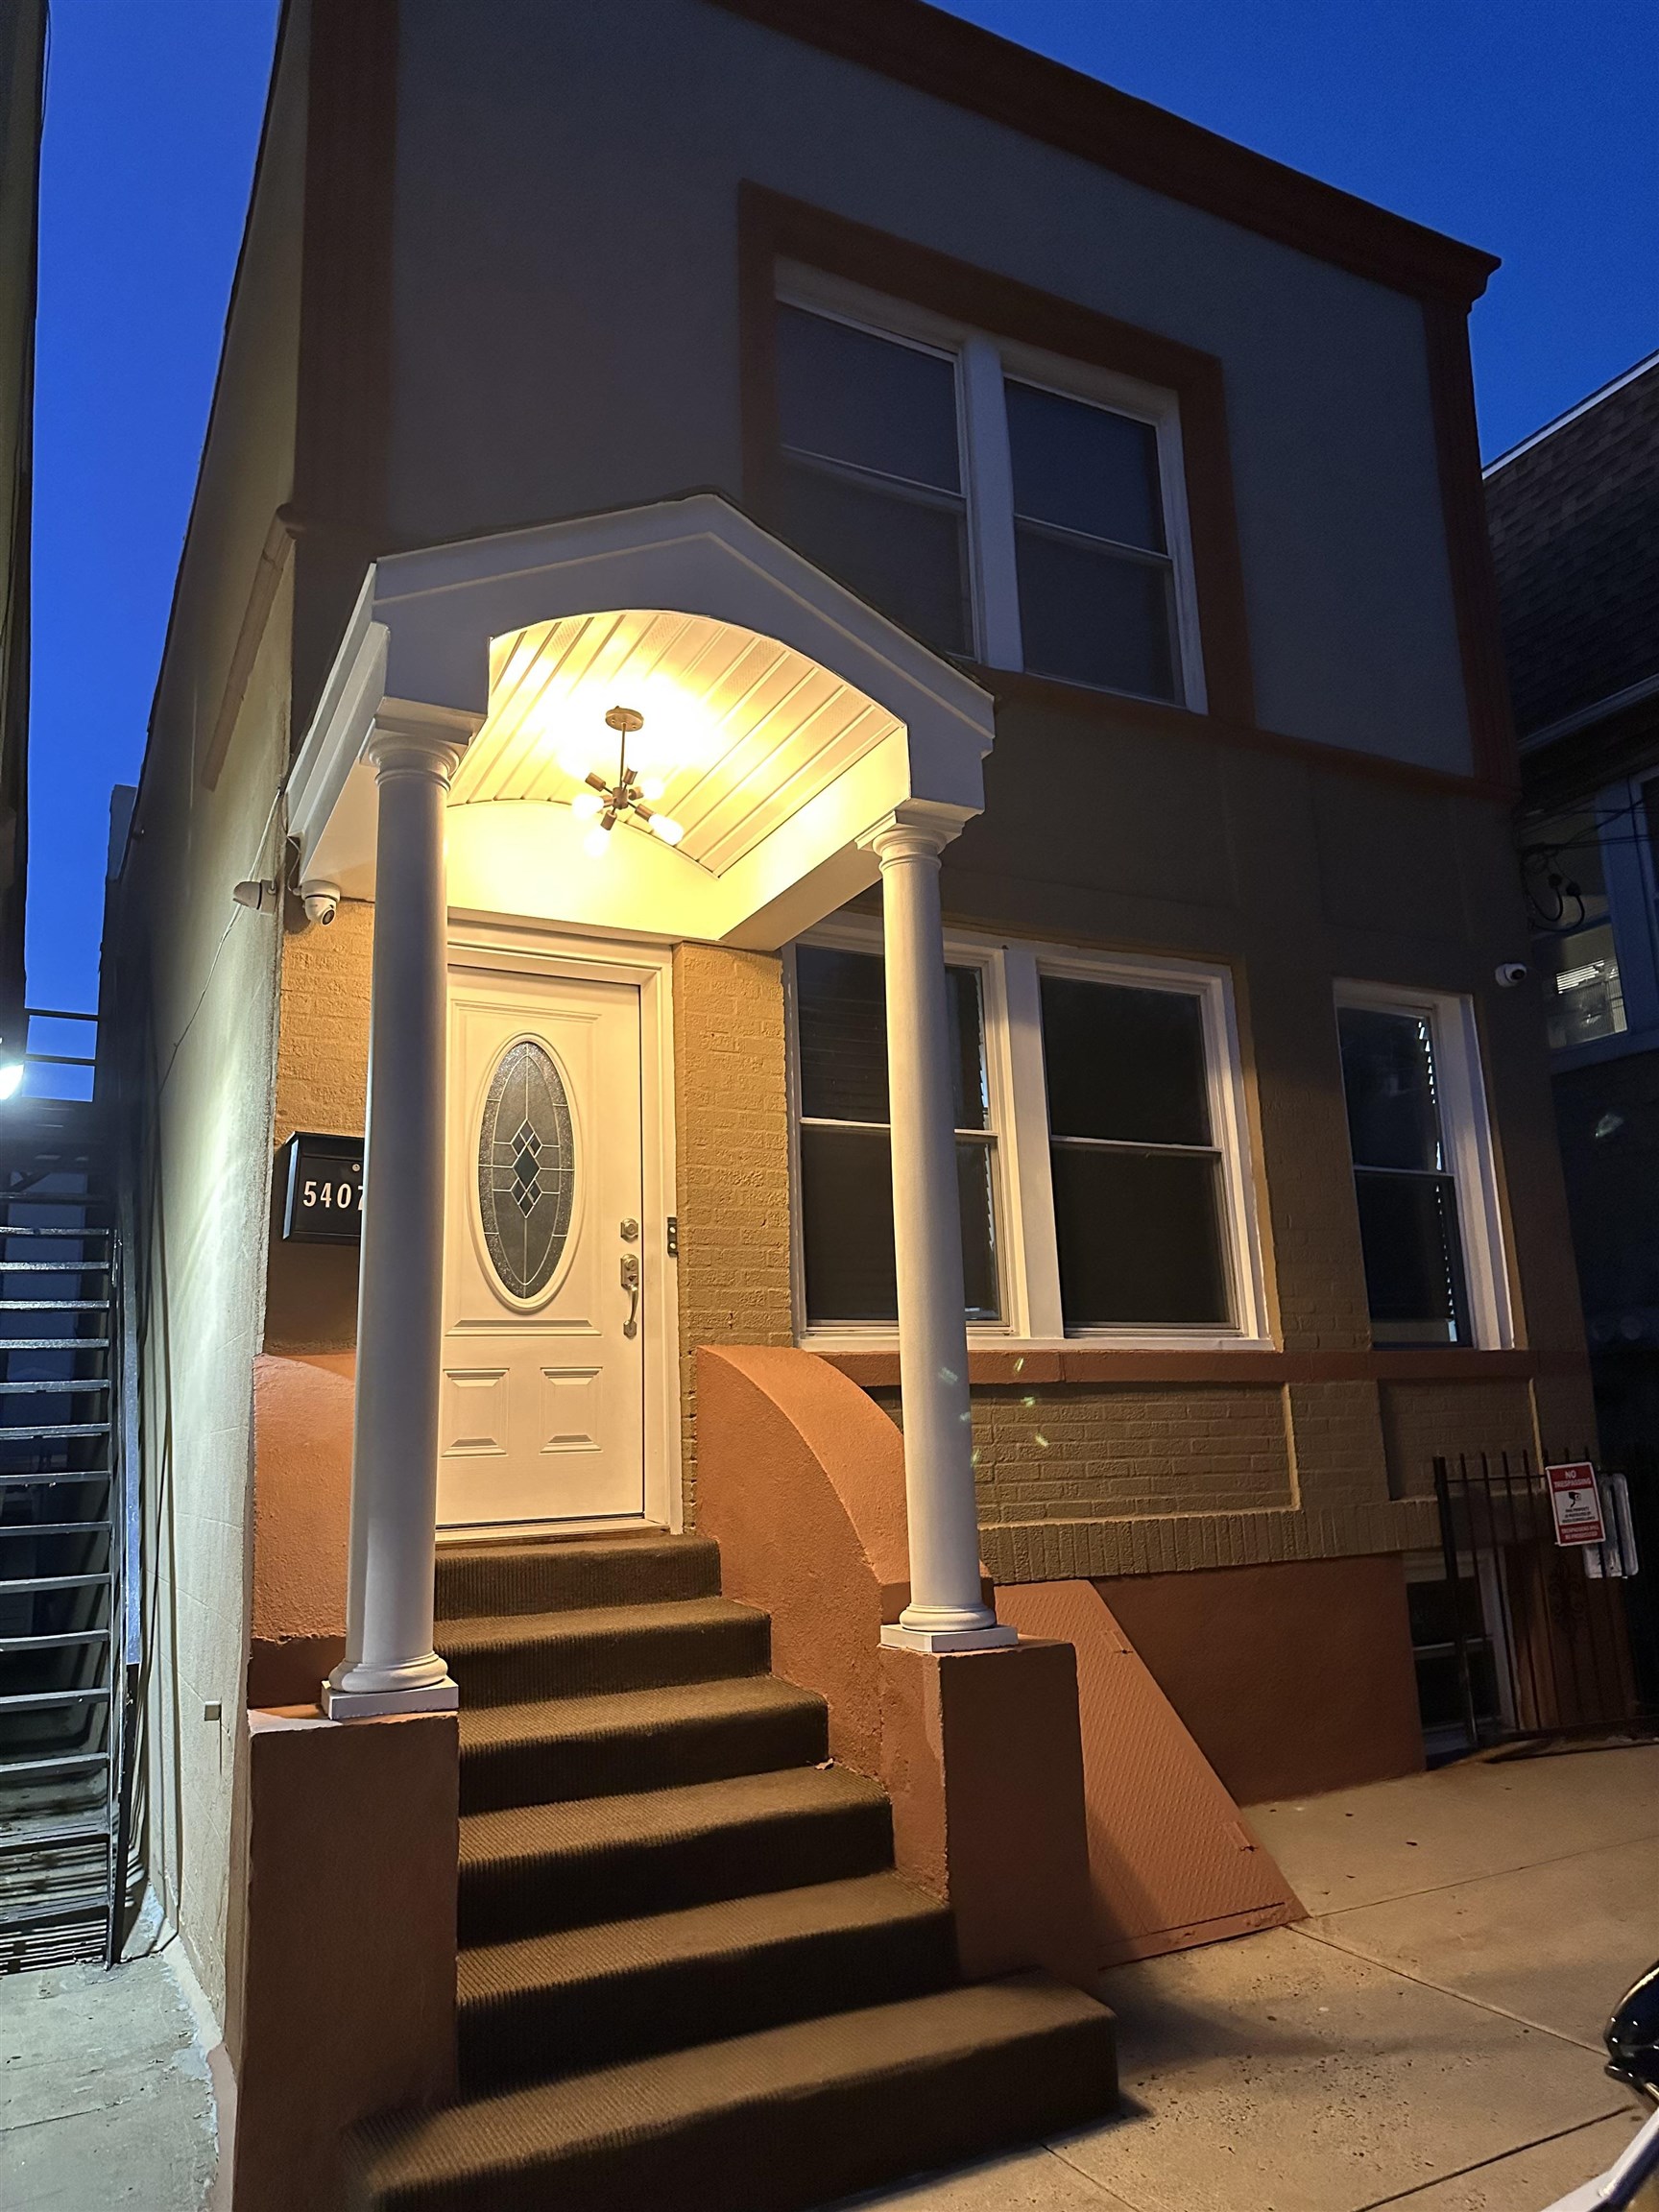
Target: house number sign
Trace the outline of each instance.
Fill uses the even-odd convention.
[[[288,1164],[282,1236],[289,1240],[357,1245],[361,1233],[364,1144],[362,1139],[302,1132],[291,1138],[286,1148]]]

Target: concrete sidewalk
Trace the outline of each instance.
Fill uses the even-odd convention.
[[[1602,2073],[1601,2024],[1622,1989],[1659,1955],[1659,1746],[1643,1746],[1454,1768],[1296,1804],[1252,1808],[1248,1815],[1311,1915],[1295,1926],[1113,1971],[1102,1991],[1118,2014],[1126,2108],[1119,2122],[964,2173],[860,2200],[898,2212],[1358,2212],[1402,2203],[1411,2212],[1536,2212],[1610,2163],[1640,2122],[1634,2103]]]
[[[1104,1989],[1119,2019],[1126,2108],[1119,2122],[969,2171],[860,2200],[895,2212],[1358,2212],[1402,2203],[1411,2212],[1535,2212],[1609,2163],[1636,2127],[1635,2105],[1603,2075],[1599,2028],[1616,1996],[1659,1952],[1659,1746],[1468,1767],[1249,1814],[1311,1914],[1298,1926],[1114,1971]],[[214,2169],[212,2104],[198,2026],[163,1958],[148,1958],[108,1976],[95,1967],[0,1979],[0,2203],[7,2212],[199,2212]]]
[[[214,2105],[201,2026],[164,1954],[137,1955],[111,1974],[96,1964],[0,1976],[0,2206],[7,2212],[105,2212],[130,2206],[133,2212],[199,2212],[209,2200],[216,2162]],[[152,1921],[135,1932],[137,1950],[156,1934]]]

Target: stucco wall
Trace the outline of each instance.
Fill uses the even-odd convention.
[[[139,1849],[210,2004],[223,2015],[228,1899],[241,1883],[232,1863],[231,1817],[247,1647],[247,1565],[252,1365],[261,1338],[279,934],[277,920],[233,903],[231,888],[241,878],[281,874],[284,826],[276,797],[289,755],[288,661],[293,595],[285,582],[272,606],[220,772],[210,783],[209,745],[271,519],[291,492],[304,103],[283,103],[263,156],[264,196],[245,251],[238,298],[123,873],[111,898],[105,989],[136,1234],[136,1297],[141,1360],[144,1653]],[[284,67],[303,70],[306,12],[295,9]]]
[[[537,0],[403,0],[399,92],[394,504],[398,526],[426,540],[646,500],[697,485],[739,493],[736,183],[747,179],[1218,355],[1224,366],[1260,720],[1280,732],[1456,768],[1469,764],[1469,742],[1440,515],[1421,311],[1415,302],[878,75],[693,0],[637,0],[623,38],[609,10],[544,7]]]

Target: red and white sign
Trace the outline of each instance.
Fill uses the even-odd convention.
[[[1558,1546],[1599,1545],[1607,1540],[1602,1510],[1594,1466],[1587,1461],[1550,1466],[1546,1470]]]

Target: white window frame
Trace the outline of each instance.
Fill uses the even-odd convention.
[[[1240,1048],[1229,970],[1190,962],[1092,951],[948,929],[945,944],[947,963],[978,970],[994,1165],[993,1192],[1002,1320],[968,1324],[971,1345],[1027,1351],[1117,1347],[1146,1350],[1273,1349]],[[1046,974],[1190,993],[1201,1005],[1211,1117],[1222,1178],[1222,1231],[1234,1321],[1229,1327],[1123,1324],[1070,1330],[1064,1324],[1049,1154],[1049,1132],[1041,1022],[1041,977]],[[893,1323],[807,1325],[805,1305],[804,1230],[801,1207],[798,998],[792,946],[785,962],[791,1159],[791,1257],[796,1337],[803,1346],[821,1351],[892,1350],[899,1342]],[[875,915],[844,914],[806,933],[801,941],[882,956],[882,926]]]
[[[1155,429],[1166,541],[1173,579],[1179,707],[1202,714],[1207,701],[1177,395],[1106,370],[991,335],[796,262],[779,268],[776,294],[779,303],[838,321],[874,336],[954,357],[960,472],[967,507],[972,615],[975,655],[984,665],[1020,672],[1024,666],[1019,600],[1012,464],[1002,384],[1005,376],[1145,422]],[[1094,685],[1104,696],[1144,697]]]
[[[1344,979],[1334,986],[1334,1006],[1414,1014],[1429,1021],[1443,1142],[1455,1184],[1474,1349],[1508,1349],[1516,1342],[1514,1306],[1509,1280],[1492,1125],[1485,1092],[1475,1006],[1470,997]]]

